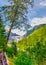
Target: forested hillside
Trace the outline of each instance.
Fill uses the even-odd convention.
[[[42,26],[45,26],[46,24],[41,24],[33,27],[31,27],[33,28],[27,31],[27,36],[34,32],[34,31],[38,29]]]
[[[28,55],[28,59],[30,57],[30,60],[28,62],[36,62],[36,63],[33,63],[33,65],[38,64],[38,65],[42,65],[43,64],[43,65],[45,64],[46,65],[46,25],[40,25],[37,29],[37,30],[34,31],[32,34],[29,35],[30,35],[24,38],[23,40],[20,41],[17,43],[17,46],[19,50],[19,52],[21,54],[22,53],[22,51],[25,52]],[[32,65],[31,63],[29,63],[29,65]],[[21,60],[23,61],[22,59],[19,60],[21,62]],[[26,58],[24,57],[24,59]],[[34,60],[32,61],[32,60]],[[21,55],[20,55],[21,56]],[[22,55],[23,56],[23,55]],[[23,63],[23,62],[22,63]]]
[[[46,24],[44,25],[40,25],[33,33],[26,37],[22,40],[18,42],[18,47],[23,48],[24,48],[24,49],[28,46],[32,46],[31,47],[35,45],[36,45],[37,42],[39,42],[43,44],[45,44],[46,42]],[[23,46],[24,46],[24,47],[23,47]],[[26,47],[25,47],[25,46],[26,46]]]

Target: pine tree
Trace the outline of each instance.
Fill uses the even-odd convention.
[[[15,27],[21,29],[19,28],[25,27],[26,30],[29,26],[29,24],[27,24],[28,19],[27,21],[27,15],[26,15],[28,12],[28,8],[29,4],[31,7],[33,5],[33,1],[35,0],[9,0],[11,1],[7,0],[10,2],[11,2],[11,6],[8,6],[2,7],[6,16],[5,15],[6,18],[5,19],[9,21],[10,19],[10,27],[7,38],[5,44],[7,45],[11,31],[11,30],[13,27],[14,25]],[[14,3],[14,4],[13,5],[13,3]]]

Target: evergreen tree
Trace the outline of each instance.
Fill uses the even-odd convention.
[[[5,19],[9,21],[10,19],[10,27],[6,41],[5,45],[6,44],[7,46],[7,42],[8,42],[11,31],[11,30],[13,27],[14,25],[16,28],[20,28],[19,29],[23,27],[24,26],[27,30],[29,26],[30,28],[29,24],[27,24],[28,19],[27,21],[27,15],[26,15],[28,12],[28,6],[31,5],[29,6],[33,5],[33,0],[11,0],[9,1],[11,4],[11,6],[6,6],[1,8],[3,9],[6,16],[5,15],[6,18]],[[28,26],[28,27],[27,28],[27,26]]]

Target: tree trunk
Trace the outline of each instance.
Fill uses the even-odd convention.
[[[16,17],[17,16],[18,8],[19,8],[18,5],[17,5],[15,13],[14,18],[11,23],[11,24],[8,34],[5,44],[6,47],[9,39],[9,38],[11,31],[12,28]]]
[[[5,44],[7,45],[9,38],[11,32],[12,26],[13,28],[14,21],[12,21],[8,34]]]

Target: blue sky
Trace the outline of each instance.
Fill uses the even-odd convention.
[[[0,8],[2,6],[9,5],[11,4],[7,1],[9,0],[0,0]]]
[[[29,8],[29,14],[28,14],[30,18],[38,17],[42,17],[45,16],[46,18],[46,0],[34,0],[34,7],[33,8]],[[9,5],[11,4],[7,1],[9,0],[0,0],[0,7],[5,5]],[[31,12],[31,13],[30,14],[30,12]]]
[[[29,11],[32,13],[29,13],[30,17],[30,18],[39,17],[37,18],[41,17],[46,16],[46,5],[44,5],[44,2],[46,4],[46,0],[34,0],[34,7],[30,9],[29,7]],[[42,3],[42,4],[41,5],[41,3]]]
[[[28,14],[29,18],[30,24],[33,26],[41,24],[46,24],[46,0],[34,0],[34,7],[32,8],[29,7],[29,12],[31,13]]]
[[[46,0],[34,0],[34,7],[32,8],[29,7],[28,12],[29,10],[28,17],[30,25],[35,26],[41,24],[46,24]],[[9,5],[8,1],[6,0],[0,0],[0,7],[5,5]],[[20,32],[20,34],[21,34],[21,33]],[[22,34],[23,34],[23,33],[22,32]]]

